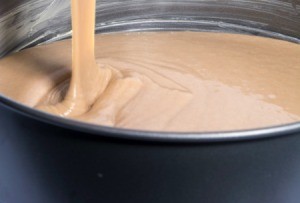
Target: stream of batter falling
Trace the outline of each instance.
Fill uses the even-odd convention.
[[[89,118],[88,114],[84,116],[80,116],[92,109],[108,114],[102,117],[99,121],[101,124],[113,125],[114,121],[114,112],[116,112],[131,98],[138,92],[142,84],[140,80],[136,77],[127,76],[109,66],[102,64],[97,64],[95,57],[95,12],[96,0],[71,0],[72,14],[72,27],[73,31],[72,46],[72,72],[70,86],[65,96],[62,101],[56,100],[59,98],[52,98],[51,105],[38,105],[39,109],[65,117],[84,117]],[[95,102],[99,97],[101,95],[101,102]]]

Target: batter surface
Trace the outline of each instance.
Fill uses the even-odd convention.
[[[97,35],[95,40],[97,64],[95,70],[107,71],[98,82],[92,81],[93,88],[81,90],[80,97],[76,98],[79,106],[75,106],[76,111],[65,112],[69,107],[62,102],[66,96],[70,81],[72,59],[71,40],[62,41],[25,50],[2,59],[0,63],[0,92],[4,95],[31,107],[37,107],[59,115],[92,123],[131,129],[174,131],[207,131],[230,130],[256,128],[300,121],[300,45],[272,39],[242,35],[214,33],[178,32],[149,33],[126,33]],[[95,98],[86,103],[86,98]],[[85,78],[83,82],[87,82],[89,78]],[[57,109],[57,105],[63,106]]]

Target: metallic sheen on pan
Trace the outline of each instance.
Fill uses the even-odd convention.
[[[97,0],[97,22],[96,29],[100,32],[110,32],[128,30],[134,31],[151,30],[191,30],[233,32],[267,36],[285,39],[291,41],[299,42],[300,34],[300,0],[246,0],[239,1],[231,0],[189,0],[185,1],[171,0]],[[70,20],[70,0],[0,0],[0,57],[10,52],[15,51],[28,46],[32,46],[50,40],[56,40],[70,36],[71,25]]]

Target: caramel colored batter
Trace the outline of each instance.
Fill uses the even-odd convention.
[[[94,38],[95,14],[95,0],[84,1],[78,0],[72,0],[73,32],[73,40],[66,40],[25,50],[0,60],[0,92],[9,97],[28,106],[61,116],[101,125],[134,129],[170,131],[207,131],[234,130],[256,128],[300,121],[300,45],[272,39],[241,35],[218,33],[177,32],[145,33],[126,33],[99,35]]]
[[[160,33],[127,33],[96,35],[96,54],[98,69],[112,73],[109,79],[91,84],[91,88],[80,92],[84,96],[76,98],[78,104],[90,96],[85,93],[92,93],[97,95],[95,101],[79,109],[79,113],[67,115],[68,117],[96,124],[135,129],[173,131],[208,131],[244,129],[262,127],[300,121],[300,46],[292,43],[265,38],[241,35],[213,33],[179,32],[162,32]],[[67,91],[71,72],[72,61],[71,40],[67,40],[37,47],[20,52],[0,60],[0,92],[24,104],[34,107],[38,105],[55,106],[63,100]],[[61,109],[68,109],[68,104]]]

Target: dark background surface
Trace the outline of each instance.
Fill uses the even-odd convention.
[[[288,135],[278,138],[244,142],[235,142],[224,144],[170,144],[138,142],[96,138],[95,137],[43,123],[10,111],[0,106],[0,203],[97,203],[101,202],[110,203],[126,202],[131,203],[172,203],[197,203],[201,202],[218,203],[230,203],[234,202],[245,203],[298,203],[300,198],[300,135]]]

